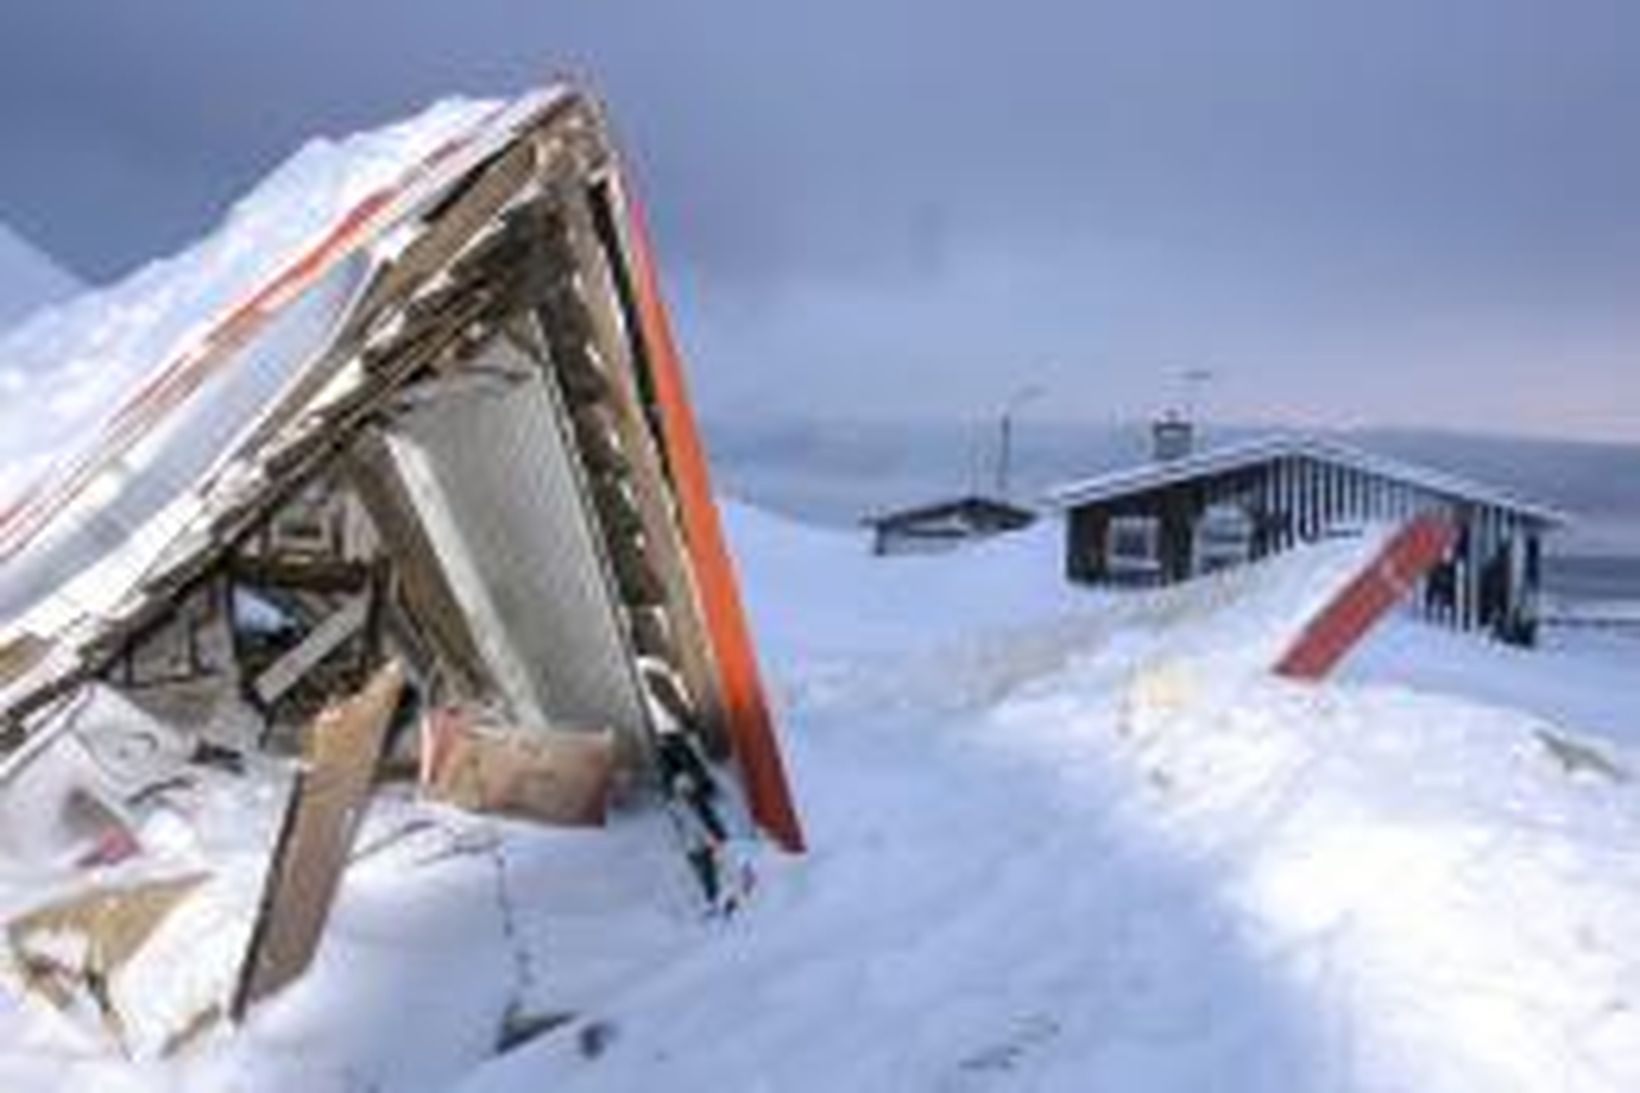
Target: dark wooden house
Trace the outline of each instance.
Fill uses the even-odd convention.
[[[872,550],[874,554],[930,553],[952,549],[966,541],[983,538],[1028,527],[1038,518],[1033,511],[1006,501],[977,495],[971,495],[867,517],[861,522],[872,531]]]
[[[1380,457],[1346,445],[1302,436],[1278,436],[1194,453],[1170,449],[1170,458],[1065,485],[1051,492],[1051,502],[1066,515],[1066,572],[1073,581],[1111,586],[1175,583],[1226,566],[1242,564],[1321,538],[1358,534],[1369,525],[1399,522],[1423,512],[1442,512],[1458,526],[1458,539],[1448,558],[1414,589],[1413,603],[1430,619],[1464,630],[1483,630],[1511,643],[1531,645],[1536,637],[1543,537],[1565,519],[1560,513],[1442,472]]]

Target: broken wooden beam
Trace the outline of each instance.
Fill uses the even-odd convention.
[[[1310,619],[1299,637],[1277,662],[1274,672],[1290,678],[1313,680],[1324,678],[1380,619],[1415,588],[1419,580],[1441,561],[1458,536],[1451,519],[1427,513],[1404,524],[1343,590]]]
[[[252,690],[263,706],[270,706],[295,686],[321,663],[364,629],[371,615],[372,596],[362,595],[353,598],[324,619],[297,644],[287,651],[256,677],[252,684]]]
[[[292,558],[273,556],[264,557],[242,554],[231,560],[227,570],[236,582],[249,585],[285,587],[323,594],[358,592],[365,588],[371,579],[372,566],[365,562],[327,558]]]
[[[296,780],[270,866],[259,912],[231,1008],[233,1020],[242,1021],[251,1006],[291,983],[305,972],[316,955],[328,915],[335,899],[392,720],[404,688],[404,673],[395,661],[378,670],[360,693],[323,711],[311,725],[303,748],[303,767]]]
[[[108,1035],[127,1052],[134,1046],[128,1040],[129,1015],[122,1012],[113,990],[115,977],[141,950],[168,916],[208,879],[201,873],[83,892],[28,912],[7,923],[6,934],[12,964],[17,968],[23,987],[66,1014],[87,1013],[94,1015]]]

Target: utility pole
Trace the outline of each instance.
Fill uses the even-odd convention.
[[[996,473],[996,491],[999,499],[1006,500],[1009,494],[1012,448],[1013,414],[1027,402],[1042,395],[1044,390],[1036,385],[1030,385],[1016,390],[1003,405],[1000,417],[1000,432]]]

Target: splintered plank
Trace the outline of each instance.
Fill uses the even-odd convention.
[[[372,605],[370,596],[362,595],[354,598],[327,617],[301,641],[272,664],[254,682],[252,687],[258,698],[266,705],[278,700],[322,662],[364,628],[368,620]]]
[[[391,721],[404,686],[403,670],[395,661],[380,669],[360,693],[325,709],[312,724],[304,742],[303,767],[294,786],[269,871],[258,916],[232,1008],[234,1020],[242,1020],[250,1007],[299,978],[312,963],[341,879]]]
[[[1324,678],[1380,619],[1417,586],[1417,582],[1441,561],[1456,539],[1457,531],[1449,519],[1431,514],[1415,518],[1400,528],[1384,547],[1352,581],[1310,620],[1296,642],[1286,651],[1275,667],[1276,673],[1290,678],[1313,680]]]
[[[113,977],[133,958],[177,906],[203,884],[207,875],[200,873],[115,888],[96,888],[32,911],[9,922],[6,928],[12,959],[24,986],[69,1015],[81,1009],[98,1014],[106,1031],[117,1042],[127,1047],[125,1022],[109,994],[108,986]]]
[[[31,633],[24,632],[13,639],[0,645],[0,687],[8,686],[24,677],[44,660],[51,650],[51,644]]]
[[[409,297],[417,285],[443,267],[533,178],[537,164],[537,148],[532,140],[518,140],[477,171],[449,207],[442,209],[392,264],[386,267],[355,314],[365,323],[388,307]]]
[[[393,544],[398,598],[419,635],[434,647],[445,671],[446,681],[458,694],[472,694],[482,690],[488,681],[484,660],[467,618],[439,565],[433,544],[415,514],[414,503],[379,432],[368,429],[346,456],[349,481],[384,541]]]

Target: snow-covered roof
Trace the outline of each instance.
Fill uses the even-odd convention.
[[[21,320],[38,309],[68,299],[84,288],[77,279],[49,256],[4,223],[0,221],[0,329]]]
[[[46,638],[83,623],[90,627],[133,608],[162,558],[175,559],[202,549],[200,527],[232,497],[243,500],[269,485],[261,464],[312,409],[331,402],[360,372],[345,367],[362,349],[335,358],[328,352],[369,286],[377,283],[428,207],[571,92],[557,85],[506,103],[447,99],[413,119],[339,141],[313,140],[235,207],[217,231],[179,256],[154,263],[118,284],[46,310],[0,338],[0,648],[24,633]]]
[[[958,515],[985,514],[1017,521],[1023,526],[1035,518],[1035,514],[1031,509],[1003,499],[976,495],[965,496],[870,514],[861,519],[862,525],[871,526],[913,524],[926,521],[935,521]]]
[[[188,354],[239,304],[276,279],[290,262],[326,236],[349,209],[398,182],[407,171],[499,111],[499,102],[446,98],[414,118],[344,138],[310,140],[233,208],[215,231],[180,254],[148,264],[112,286],[93,290],[34,315],[0,336],[0,512],[110,420],[133,394],[171,362]]]
[[[1504,508],[1548,524],[1570,523],[1570,516],[1564,512],[1446,472],[1371,453],[1349,445],[1304,434],[1283,433],[1208,449],[1175,460],[1157,461],[1063,484],[1047,491],[1046,504],[1061,509],[1124,496],[1192,479],[1265,463],[1280,458],[1309,458],[1397,481],[1440,495]]]

